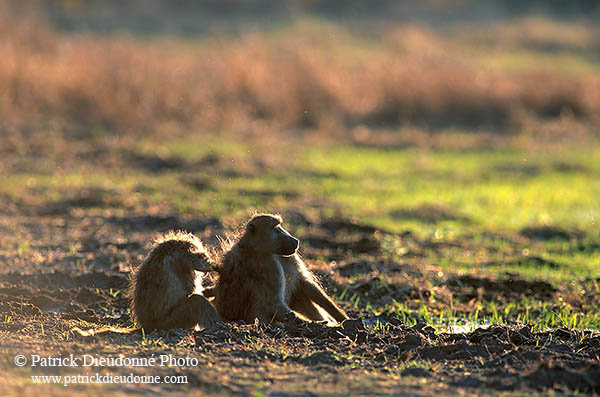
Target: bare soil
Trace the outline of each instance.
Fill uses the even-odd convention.
[[[23,215],[8,212],[3,218],[0,231],[5,241],[31,241],[12,252],[5,249],[0,258],[0,327],[2,367],[22,376],[41,374],[72,374],[72,368],[31,369],[31,373],[16,369],[12,358],[17,354],[65,355],[70,354],[124,355],[145,357],[161,353],[199,358],[198,366],[170,368],[136,368],[137,373],[183,374],[188,377],[187,385],[137,385],[134,390],[167,392],[295,395],[300,394],[405,394],[417,395],[469,393],[517,393],[554,391],[560,393],[600,393],[600,333],[588,330],[544,329],[528,324],[483,327],[466,334],[441,333],[424,321],[409,326],[382,304],[389,301],[428,300],[432,283],[425,283],[428,273],[409,264],[392,263],[381,259],[381,243],[388,232],[344,218],[314,219],[301,213],[286,214],[292,230],[303,239],[303,253],[330,293],[339,297],[344,289],[381,309],[373,312],[353,306],[347,295],[343,303],[352,319],[337,327],[318,324],[226,324],[206,331],[175,330],[143,334],[139,330],[126,335],[111,333],[85,337],[73,331],[73,327],[113,326],[132,327],[126,292],[130,265],[142,262],[153,234],[171,229],[188,229],[212,244],[228,229],[217,219],[185,219],[174,216],[96,214],[89,210],[77,216],[72,212]],[[508,301],[533,296],[543,300],[555,300],[559,291],[545,280],[529,281],[509,276],[493,279],[471,275],[455,275],[443,278],[433,288],[451,295],[459,305],[478,300]],[[41,386],[25,381],[11,389],[16,393],[35,393]],[[403,236],[408,243],[425,245],[434,243],[419,240],[408,233]],[[523,231],[543,239],[551,231]],[[390,282],[381,282],[382,272],[398,276]],[[80,200],[66,208],[85,207],[85,200]],[[114,372],[130,372],[129,368],[115,368]],[[127,392],[126,387],[114,391]]]

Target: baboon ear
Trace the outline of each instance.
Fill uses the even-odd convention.
[[[250,223],[250,224],[247,225],[247,229],[248,233],[253,234],[254,234],[256,230],[256,226],[255,225]]]

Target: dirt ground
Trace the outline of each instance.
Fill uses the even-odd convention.
[[[138,331],[125,335],[112,333],[84,337],[71,330],[76,326],[86,329],[99,326],[132,327],[125,291],[131,264],[140,264],[154,235],[177,227],[192,231],[211,244],[228,229],[217,219],[184,219],[173,216],[107,216],[87,211],[83,200],[63,211],[6,212],[1,219],[0,232],[5,241],[26,236],[31,243],[20,245],[16,252],[3,254],[0,260],[0,358],[4,373],[11,374],[0,383],[0,394],[21,395],[64,393],[65,387],[33,384],[32,375],[74,375],[93,370],[66,367],[18,368],[13,361],[16,355],[64,356],[77,355],[148,357],[161,354],[197,358],[197,365],[166,367],[101,367],[99,373],[185,375],[187,384],[169,385],[128,384],[104,386],[114,393],[142,392],[207,394],[278,395],[318,394],[389,394],[426,395],[547,393],[551,390],[559,394],[600,393],[600,332],[565,329],[545,329],[526,324],[511,326],[493,325],[466,333],[446,333],[421,320],[410,326],[389,310],[364,310],[347,298],[350,293],[381,308],[383,302],[428,299],[428,271],[408,264],[392,266],[377,260],[387,232],[343,218],[313,219],[300,213],[285,214],[289,228],[302,238],[302,253],[329,293],[338,297],[348,285],[342,304],[352,318],[341,326],[268,324],[227,324],[205,331],[179,330],[147,334]],[[447,291],[457,302],[466,304],[475,298],[516,299],[533,296],[552,301],[559,293],[547,282],[506,278],[495,280],[471,275],[441,278],[435,291]],[[79,385],[68,389],[70,393],[96,393],[96,387]],[[403,237],[409,246],[433,244],[407,234]],[[381,284],[378,274],[395,274],[400,281]]]
[[[536,10],[492,15],[486,2],[463,1],[373,2],[367,8],[354,1],[292,1],[271,15],[263,1],[64,1],[50,1],[0,2],[0,259],[0,396],[129,395],[443,395],[563,395],[600,394],[600,205],[600,134],[600,34],[594,14],[557,18],[590,2],[555,2],[556,17]],[[213,248],[256,209],[282,213],[286,228],[300,239],[300,253],[326,290],[352,318],[337,327],[320,324],[225,324],[206,330],[175,330],[148,333],[134,329],[126,292],[132,268],[142,263],[156,235],[176,228],[192,232]],[[82,335],[81,331],[108,327],[129,331]],[[353,18],[326,17],[337,4]],[[262,4],[256,16],[237,11]],[[462,333],[447,322],[461,320]],[[91,365],[71,365],[92,358]],[[144,3],[144,13],[132,11]]]

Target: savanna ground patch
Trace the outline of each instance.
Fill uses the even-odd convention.
[[[5,19],[1,32],[12,39],[0,44],[7,58],[0,62],[0,89],[12,94],[0,105],[0,182],[0,358],[2,395],[80,395],[141,393],[274,395],[323,394],[492,394],[499,395],[600,393],[600,227],[600,151],[597,145],[600,108],[597,27],[538,19],[504,22],[512,28],[455,27],[444,34],[425,27],[387,25],[375,31],[382,37],[306,17],[270,31],[195,38],[108,36],[96,33],[72,35],[38,19]],[[353,319],[339,326],[229,323],[208,331],[178,330],[84,337],[70,330],[133,326],[125,289],[132,266],[141,264],[155,235],[173,229],[187,229],[212,247],[250,215],[252,210],[279,212],[300,243],[300,253],[328,292]],[[164,355],[195,358],[198,365],[144,368],[102,367],[100,374],[186,376],[186,384],[34,385],[31,375],[76,375],[86,371],[70,367],[16,367],[15,355],[65,356],[74,355],[145,357]]]

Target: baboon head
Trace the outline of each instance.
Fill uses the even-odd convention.
[[[201,242],[193,234],[182,232],[170,232],[161,239],[156,242],[157,243],[151,255],[161,257],[164,265],[171,266],[180,271],[184,272],[188,269],[205,272],[214,270],[212,263],[208,255]]]
[[[267,254],[273,254],[285,256],[293,255],[299,247],[299,240],[294,237],[281,226],[282,220],[280,216],[268,214],[257,214],[247,223],[245,233],[243,238],[247,239],[247,243],[256,251]]]

